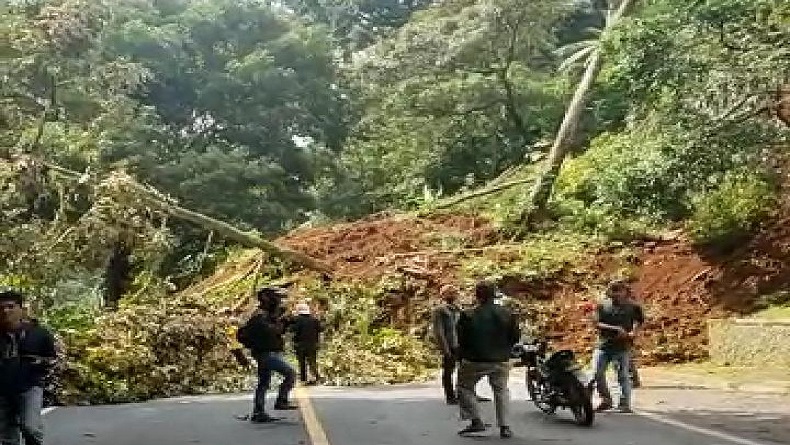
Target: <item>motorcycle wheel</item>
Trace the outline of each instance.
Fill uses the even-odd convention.
[[[526,380],[528,392],[532,401],[538,409],[547,414],[554,414],[556,410],[556,406],[544,401],[543,400],[541,392],[539,388],[539,383],[528,375]]]
[[[594,410],[592,404],[592,400],[590,392],[579,382],[574,382],[569,385],[568,392],[568,398],[571,403],[570,409],[577,424],[581,426],[591,426],[594,419]]]

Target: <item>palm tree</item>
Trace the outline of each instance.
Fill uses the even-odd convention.
[[[600,38],[576,43],[565,47],[567,49],[575,49],[572,55],[565,60],[560,68],[564,70],[569,68],[584,59],[586,67],[581,79],[567,108],[562,122],[557,132],[549,154],[546,167],[534,185],[527,204],[521,215],[522,222],[528,226],[534,221],[535,217],[544,210],[557,176],[567,153],[570,141],[574,139],[582,113],[586,105],[588,94],[592,87],[602,66],[600,39],[601,32],[598,32]],[[611,29],[635,2],[635,0],[610,0],[607,12],[605,30]]]

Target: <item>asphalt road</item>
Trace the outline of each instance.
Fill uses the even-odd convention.
[[[460,438],[455,432],[464,425],[459,421],[457,408],[444,405],[436,385],[412,385],[377,389],[313,388],[309,390],[309,404],[302,400],[303,412],[288,412],[284,421],[276,424],[254,425],[236,420],[234,416],[249,410],[251,395],[191,397],[117,406],[59,408],[45,416],[48,431],[47,444],[54,445],[98,444],[103,445],[181,445],[194,444],[217,445],[302,445],[442,445],[487,442],[500,443],[496,428],[478,438]],[[763,396],[746,403],[737,395],[707,391],[669,390],[646,390],[637,395],[642,415],[604,414],[598,416],[592,428],[579,427],[571,423],[570,413],[562,412],[555,416],[542,415],[523,398],[523,387],[515,382],[513,389],[512,425],[516,437],[507,442],[516,445],[552,444],[571,445],[772,445],[790,443],[790,401],[782,397]],[[487,420],[493,421],[493,405],[487,402],[485,409]]]

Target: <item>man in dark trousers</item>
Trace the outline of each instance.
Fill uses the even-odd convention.
[[[283,358],[284,346],[283,336],[286,326],[286,318],[282,308],[281,301],[286,293],[280,288],[267,287],[258,292],[259,307],[252,316],[239,330],[237,334],[239,342],[251,350],[252,355],[257,362],[258,374],[258,383],[255,393],[253,411],[250,420],[255,423],[265,423],[278,420],[265,412],[266,393],[270,388],[273,371],[281,374],[283,378],[274,407],[275,410],[294,410],[299,408],[289,403],[289,395],[295,384],[295,371]]]
[[[320,336],[323,329],[321,323],[311,312],[310,306],[305,303],[300,303],[295,306],[296,315],[291,322],[290,328],[293,333],[293,342],[299,365],[299,375],[301,383],[316,384],[320,378],[317,362],[317,355],[320,343]],[[313,379],[308,382],[308,366]]]
[[[631,366],[631,350],[637,329],[644,321],[643,311],[632,299],[629,284],[623,280],[615,280],[608,285],[606,292],[606,300],[597,306],[595,320],[597,329],[599,333],[599,343],[593,355],[593,366],[598,391],[602,401],[597,411],[605,411],[613,408],[613,400],[606,381],[606,371],[611,363],[615,363],[620,387],[620,397],[618,408],[621,412],[631,412],[631,381],[628,370]]]
[[[458,324],[458,337],[461,362],[459,370],[459,392],[462,417],[471,419],[471,423],[458,433],[462,435],[485,431],[487,427],[481,418],[475,392],[475,384],[486,375],[493,391],[496,411],[497,423],[500,429],[500,438],[510,438],[513,434],[508,424],[507,418],[509,401],[508,381],[510,366],[509,362],[512,348],[520,339],[520,330],[516,319],[508,309],[495,303],[496,287],[493,283],[482,281],[475,286],[476,307],[462,312]]]
[[[442,355],[442,383],[447,404],[454,405],[458,404],[458,396],[453,381],[453,377],[458,361],[458,349],[457,324],[460,316],[461,310],[457,303],[460,292],[455,286],[445,285],[440,290],[440,297],[443,303],[436,307],[432,313],[432,328],[434,341]]]
[[[25,320],[24,296],[21,292],[13,290],[0,290],[0,442],[4,445],[38,445],[43,444],[44,432],[41,414],[44,392],[44,380],[56,358],[55,342],[52,334],[38,323],[32,323]]]

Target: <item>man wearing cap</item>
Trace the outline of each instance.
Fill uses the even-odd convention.
[[[317,357],[320,341],[320,335],[323,329],[321,323],[311,312],[310,306],[305,303],[298,303],[295,308],[296,315],[291,322],[290,328],[293,333],[293,342],[299,365],[299,375],[301,383],[315,384],[320,378],[317,362]],[[308,382],[308,365],[313,378]]]
[[[458,404],[456,388],[453,382],[453,377],[458,361],[458,339],[456,329],[461,310],[457,303],[460,293],[457,287],[450,285],[445,285],[440,290],[440,296],[442,303],[433,310],[431,323],[435,343],[442,355],[442,383],[447,404],[454,405]]]
[[[594,370],[597,387],[601,400],[598,411],[605,411],[613,408],[613,400],[606,381],[606,371],[611,363],[615,363],[620,389],[620,397],[618,408],[621,412],[631,412],[631,380],[629,375],[631,348],[639,325],[644,321],[641,308],[630,298],[631,293],[629,284],[623,280],[613,280],[606,288],[606,300],[597,305],[595,320],[599,336],[599,344],[594,352],[592,366]]]
[[[274,372],[281,374],[283,378],[274,407],[275,410],[294,410],[299,408],[289,403],[289,395],[294,386],[295,380],[295,370],[284,360],[284,341],[283,336],[286,324],[281,302],[286,293],[282,289],[271,287],[259,290],[257,295],[259,306],[252,316],[239,330],[237,335],[240,342],[251,350],[253,356],[257,363],[258,373],[258,383],[255,393],[253,411],[250,420],[255,423],[264,423],[278,420],[265,412],[266,392],[270,389],[272,374]]]
[[[25,445],[39,445],[43,443],[44,432],[41,411],[43,403],[44,381],[56,358],[55,341],[51,333],[39,324],[25,321],[24,294],[14,290],[0,290],[0,443],[7,445],[19,445],[22,438]]]

